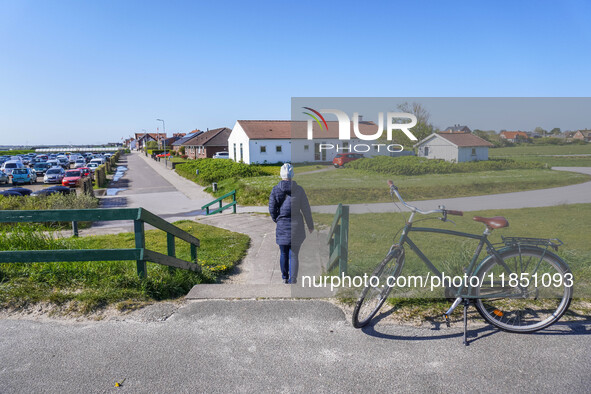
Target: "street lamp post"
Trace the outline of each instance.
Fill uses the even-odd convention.
[[[157,121],[161,121],[163,124],[164,142],[163,140],[164,150],[164,157],[166,161],[166,137],[165,124],[164,120],[160,119],[156,119]]]

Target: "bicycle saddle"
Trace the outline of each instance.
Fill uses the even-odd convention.
[[[502,228],[510,226],[506,218],[499,216],[488,218],[477,216],[476,216],[472,218],[475,221],[484,223],[486,226],[492,229]]]

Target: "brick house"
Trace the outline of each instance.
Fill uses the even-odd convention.
[[[178,139],[171,144],[173,151],[179,153],[181,147],[185,142],[194,137],[204,132],[199,130],[200,129],[196,129]]]
[[[591,130],[579,130],[575,132],[572,138],[578,140],[586,141],[587,142],[591,142]]]
[[[173,133],[173,137],[164,138],[159,141],[159,149],[163,149],[166,147],[167,151],[171,149],[173,143],[177,141],[179,139],[185,136],[185,133]]]
[[[153,141],[159,141],[162,139],[166,138],[166,134],[164,133],[135,133],[135,138],[137,142],[137,149],[142,149],[148,142]]]
[[[228,151],[228,139],[232,130],[228,128],[224,127],[221,128],[210,130],[198,134],[182,143],[182,146],[185,146],[185,154],[191,159],[212,158],[216,152]]]

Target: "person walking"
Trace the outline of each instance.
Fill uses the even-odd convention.
[[[279,246],[280,250],[280,266],[284,283],[297,283],[298,265],[298,256],[300,248],[306,236],[305,225],[311,234],[314,229],[311,211],[308,199],[304,189],[292,180],[294,173],[292,164],[285,163],[281,168],[280,173],[282,179],[272,190],[269,200],[269,210],[272,220],[277,224],[276,231],[276,242]]]

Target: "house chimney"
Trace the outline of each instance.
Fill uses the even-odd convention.
[[[363,120],[363,115],[359,115],[358,118],[360,124]]]

